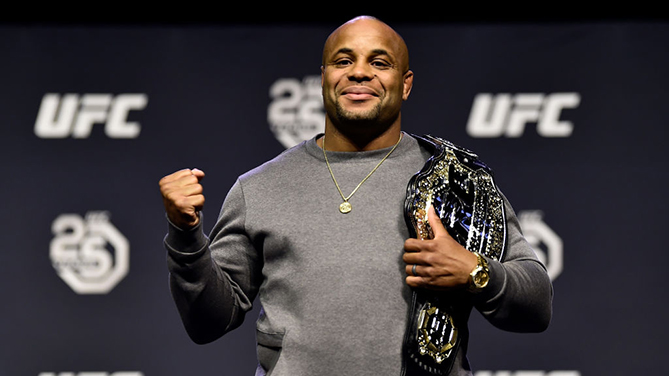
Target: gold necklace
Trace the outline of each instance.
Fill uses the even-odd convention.
[[[390,155],[396,148],[399,144],[402,138],[403,134],[401,133],[398,141],[392,148],[384,157],[374,168],[355,188],[346,198],[337,182],[330,165],[327,157],[325,145],[325,135],[323,135],[323,146],[322,148],[327,167],[330,174],[335,185],[343,200],[339,207],[340,212],[344,214],[348,213],[352,210],[352,206],[349,202],[349,200],[353,195],[361,186],[379,167]]]

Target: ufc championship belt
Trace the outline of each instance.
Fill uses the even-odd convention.
[[[469,251],[476,252],[496,260],[502,260],[506,244],[506,219],[503,199],[493,180],[491,169],[477,158],[477,154],[437,137],[411,135],[433,153],[424,166],[408,183],[405,205],[405,217],[411,236],[420,239],[430,239],[434,236],[428,223],[427,208],[432,205],[450,235]],[[448,375],[459,350],[461,336],[467,329],[467,322],[471,307],[458,298],[457,292],[439,292],[423,289],[413,289],[408,326],[404,341],[406,375]]]

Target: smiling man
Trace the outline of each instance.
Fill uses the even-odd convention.
[[[337,29],[326,41],[323,53],[322,79],[324,104],[326,111],[326,121],[325,134],[329,136],[332,151],[350,151],[371,150],[391,146],[397,141],[401,130],[401,118],[400,113],[402,102],[408,99],[413,83],[413,73],[409,69],[408,51],[405,43],[397,33],[385,24],[370,18],[359,18]]]
[[[197,169],[185,169],[164,177],[159,183],[170,228],[164,242],[167,251],[171,290],[187,332],[196,343],[210,342],[239,326],[257,296],[262,307],[256,331],[258,362],[256,375],[289,376],[314,375],[473,375],[467,360],[467,317],[474,306],[494,325],[505,330],[530,332],[544,330],[550,321],[552,288],[545,269],[521,234],[516,216],[506,200],[504,259],[500,260],[468,251],[452,238],[433,209],[427,214],[432,236],[413,240],[403,214],[409,180],[430,160],[434,151],[401,129],[401,106],[411,92],[413,81],[407,48],[401,37],[385,23],[370,17],[357,17],[332,32],[323,49],[322,84],[326,116],[325,132],[290,149],[238,178],[228,194],[209,238],[202,233],[203,188],[200,182],[205,173]],[[413,315],[417,293],[428,293],[449,305],[457,305],[457,343],[428,360],[416,345],[415,332],[408,329],[417,323]],[[437,318],[433,327],[443,328]],[[431,341],[442,347],[435,336]]]

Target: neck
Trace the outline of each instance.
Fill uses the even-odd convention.
[[[325,135],[327,137],[326,146],[327,151],[340,151],[349,152],[377,150],[394,146],[399,140],[401,133],[401,128],[399,122],[379,132],[345,132],[340,128],[335,126],[326,120]],[[323,138],[319,138],[316,143],[322,148],[323,146]]]

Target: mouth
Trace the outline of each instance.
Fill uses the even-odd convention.
[[[369,99],[374,98],[379,96],[377,92],[370,88],[363,86],[351,86],[346,88],[341,91],[340,95],[349,99],[353,101],[360,101]]]

